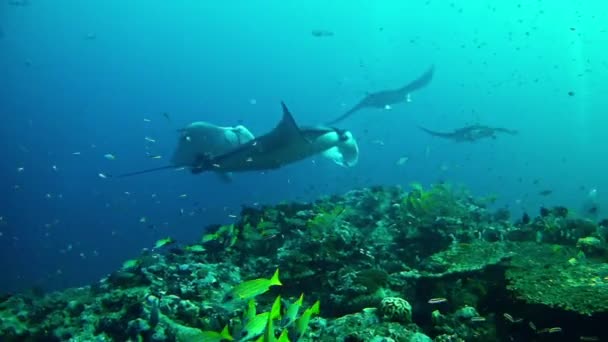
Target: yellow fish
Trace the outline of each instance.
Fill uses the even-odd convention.
[[[169,245],[175,242],[171,237],[169,237],[162,239],[158,240],[155,244],[155,249],[161,248],[165,246]]]
[[[296,329],[299,339],[303,336],[306,331],[308,327],[308,325],[313,314],[319,314],[320,308],[320,302],[316,301],[311,307],[304,311],[300,318],[296,321]]]
[[[130,269],[139,266],[140,262],[139,260],[135,259],[129,259],[131,260],[127,260],[122,264],[123,269]]]
[[[291,325],[296,319],[296,317],[302,305],[303,301],[303,292],[298,299],[298,300],[293,303],[290,305],[288,307],[283,318],[282,325],[283,327],[287,327]]]
[[[272,306],[271,311],[257,315],[251,322],[251,324],[246,324],[243,330],[244,336],[239,340],[244,341],[260,336],[255,342],[276,342],[276,338],[274,335],[274,326],[273,321],[280,318],[280,312],[281,308],[280,295],[275,300]]]
[[[263,336],[265,342],[275,342],[277,341],[276,337],[274,333],[274,319],[280,318],[281,304],[280,296],[277,296],[272,306],[266,327],[266,330]]]
[[[231,336],[227,326],[225,326],[223,330],[221,332],[211,331],[204,331],[199,334],[196,337],[196,341],[201,342],[220,342],[228,340],[228,341],[232,341],[234,340],[232,336]]]
[[[238,285],[231,290],[228,294],[226,299],[229,300],[235,299],[242,300],[247,300],[255,297],[268,291],[271,286],[278,286],[282,285],[279,279],[279,269],[277,269],[272,277],[269,279],[262,278],[246,281]]]

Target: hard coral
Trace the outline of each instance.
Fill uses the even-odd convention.
[[[407,323],[411,322],[412,316],[412,308],[408,301],[404,299],[397,297],[385,297],[381,302],[379,308],[384,320],[399,322]]]

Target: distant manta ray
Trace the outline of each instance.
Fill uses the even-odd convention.
[[[283,111],[283,118],[275,128],[264,135],[251,139],[246,135],[246,139],[227,151],[222,145],[221,151],[214,153],[217,148],[211,150],[207,144],[198,146],[184,145],[184,138],[189,142],[194,140],[189,135],[183,136],[174,156],[172,165],[124,174],[118,177],[132,176],[162,170],[184,167],[188,167],[194,175],[208,171],[223,174],[231,172],[240,172],[276,169],[321,153],[339,165],[347,167],[357,165],[359,149],[356,141],[349,131],[328,127],[299,127],[283,102],[282,104]]]
[[[434,66],[431,66],[425,73],[413,81],[400,88],[392,90],[385,90],[372,93],[369,94],[356,105],[337,118],[329,122],[328,125],[332,125],[341,121],[347,118],[356,112],[365,108],[386,108],[387,106],[409,101],[408,100],[410,94],[428,85],[432,80],[434,72]]]
[[[474,142],[486,138],[496,139],[496,133],[504,133],[512,135],[518,134],[518,131],[504,128],[486,126],[476,124],[478,125],[471,125],[456,129],[450,132],[441,132],[433,131],[423,127],[419,126],[420,129],[429,134],[435,136],[451,140],[457,142]]]

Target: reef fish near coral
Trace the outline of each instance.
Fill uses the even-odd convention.
[[[270,287],[275,286],[281,286],[282,284],[279,278],[279,270],[278,268],[270,279],[260,278],[246,281],[236,286],[227,294],[226,299],[229,300],[236,299],[241,300],[245,300],[250,299],[264,293],[268,291]]]

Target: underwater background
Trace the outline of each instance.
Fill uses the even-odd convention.
[[[580,211],[592,190],[597,189],[598,216],[603,218],[608,184],[606,175],[608,63],[604,48],[608,42],[608,5],[598,1],[331,1],[143,1],[11,0],[0,2],[0,143],[2,154],[0,173],[0,267],[1,271],[0,292],[14,292],[36,287],[51,290],[90,284],[168,235],[185,244],[199,239],[206,225],[232,223],[243,205],[270,204],[286,201],[310,201],[326,194],[339,194],[365,186],[447,182],[465,185],[476,196],[496,195],[495,208],[507,207],[515,220],[524,213],[537,214],[540,206],[563,205]],[[166,171],[122,179],[99,177],[166,165],[177,141],[176,130],[193,121],[206,121],[225,126],[244,124],[257,136],[273,128],[281,116],[280,101],[285,101],[299,124],[315,125],[336,117],[368,92],[397,87],[421,74],[431,65],[436,66],[432,84],[412,96],[412,102],[386,110],[367,109],[337,125],[352,132],[360,145],[359,165],[343,169],[317,156],[275,171],[236,174],[231,184],[225,184],[212,175]],[[456,143],[424,134],[418,125],[446,132],[473,123],[519,130],[519,134],[471,143]],[[326,36],[311,35],[316,29],[332,33]]]

